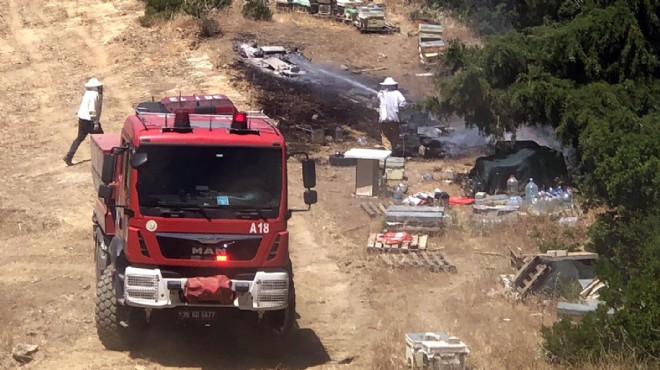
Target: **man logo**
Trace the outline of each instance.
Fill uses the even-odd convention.
[[[207,256],[205,255],[214,256],[220,254],[225,254],[227,248],[231,245],[235,243],[235,241],[231,241],[233,242],[229,242],[223,243],[223,247],[193,247],[191,254],[194,256]]]

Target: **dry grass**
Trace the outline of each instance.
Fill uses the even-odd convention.
[[[392,317],[387,316],[388,312],[383,311],[381,336],[373,343],[374,369],[395,369],[404,367],[405,342],[404,337],[405,332],[440,331],[460,337],[471,348],[470,363],[474,368],[527,368],[536,367],[540,357],[538,344],[540,339],[539,329],[543,320],[551,321],[553,317],[540,306],[519,304],[506,298],[499,287],[494,273],[485,272],[475,276],[457,276],[437,275],[425,273],[398,274],[398,278],[392,278],[387,271],[380,271],[378,275],[386,293],[390,300],[397,303],[399,315]],[[425,292],[426,294],[413,294],[412,291]]]
[[[554,301],[541,297],[527,299],[524,303],[515,300],[504,291],[498,276],[514,272],[510,265],[509,249],[517,253],[537,253],[539,244],[553,236],[583,243],[586,239],[586,230],[592,219],[584,217],[574,229],[557,225],[557,219],[549,217],[522,217],[516,222],[490,226],[475,225],[470,222],[471,206],[455,206],[448,209],[455,219],[444,235],[430,239],[432,248],[442,248],[448,261],[456,265],[458,273],[454,275],[377,268],[372,271],[372,280],[378,282],[378,291],[372,298],[375,307],[382,316],[381,334],[373,345],[374,369],[396,369],[405,367],[405,333],[417,331],[442,331],[460,338],[471,348],[470,365],[478,369],[550,369],[554,367],[545,362],[540,347],[541,340],[540,327],[550,325],[556,320]],[[406,169],[409,179],[410,192],[429,191],[438,186],[453,195],[461,195],[460,187],[456,184],[437,181],[421,182],[421,175],[431,171],[437,179],[440,171],[464,172],[472,165],[473,157],[468,159],[428,162],[411,162]],[[396,303],[396,312],[391,308]]]
[[[505,295],[497,280],[497,274],[493,272],[484,272],[475,275],[461,276],[450,276],[411,271],[405,274],[391,269],[378,269],[372,274],[379,283],[380,307],[381,318],[378,325],[379,334],[371,346],[372,369],[405,369],[405,332],[442,331],[457,336],[469,346],[471,353],[468,360],[471,369],[547,369],[578,368],[591,370],[602,369],[643,369],[643,365],[630,357],[622,356],[610,356],[597,363],[568,367],[551,365],[545,361],[540,345],[541,341],[540,327],[551,325],[556,319],[553,309],[542,300],[531,300],[523,304]],[[395,313],[386,307],[394,304],[398,307]]]
[[[9,309],[9,303],[6,298],[8,296],[0,288],[0,296],[5,298],[0,299],[0,328],[3,328],[0,332],[0,368],[8,368],[11,363],[11,355],[13,347],[15,343],[13,324],[10,310]]]

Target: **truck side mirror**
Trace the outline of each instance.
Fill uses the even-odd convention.
[[[303,183],[305,188],[310,189],[315,187],[316,183],[315,163],[314,160],[308,158],[303,160],[302,161]],[[307,199],[307,195],[305,195],[305,199]]]
[[[115,165],[115,156],[111,154],[105,154],[103,157],[103,162],[101,172],[101,181],[105,184],[109,184],[113,180]]]
[[[99,187],[98,192],[98,197],[106,201],[112,196],[112,189],[109,185],[105,184],[101,184]]]
[[[306,205],[309,205],[316,204],[318,200],[317,192],[314,190],[306,190],[304,193],[304,201]]]
[[[136,168],[136,169],[140,167],[146,163],[148,159],[147,155],[148,154],[143,152],[139,152],[137,153],[136,153],[131,156],[130,163],[131,167]]]

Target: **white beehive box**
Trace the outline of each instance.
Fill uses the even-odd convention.
[[[406,360],[410,368],[417,369],[465,369],[465,361],[470,351],[465,344],[455,337],[450,337],[446,334],[441,332],[427,333],[406,333],[406,340],[407,347],[406,352]]]
[[[388,180],[402,180],[405,174],[405,158],[399,157],[389,157],[385,160],[379,160],[379,167],[382,171],[384,165],[386,165],[385,171]]]

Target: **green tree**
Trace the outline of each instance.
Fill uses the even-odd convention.
[[[563,1],[534,2],[527,1],[512,3],[509,17],[515,30],[502,35],[486,38],[484,48],[468,47],[451,41],[438,72],[438,95],[427,101],[427,106],[440,114],[458,114],[465,119],[466,125],[477,127],[484,133],[500,135],[506,131],[513,132],[521,125],[540,124],[552,126],[564,143],[576,149],[581,174],[578,180],[588,206],[602,206],[606,209],[591,227],[589,247],[601,256],[596,272],[608,287],[602,295],[606,305],[598,313],[590,315],[577,326],[564,321],[544,330],[544,347],[552,359],[570,364],[597,359],[604,353],[620,351],[646,359],[660,358],[660,180],[660,37],[660,0],[594,0],[574,3]],[[604,314],[610,308],[614,310],[612,317]]]

